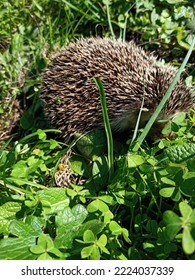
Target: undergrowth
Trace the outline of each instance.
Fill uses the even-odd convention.
[[[115,137],[109,147],[109,135],[105,136],[104,131],[93,131],[72,145],[72,154],[70,160],[70,167],[75,178],[79,178],[78,183],[71,183],[68,188],[56,187],[54,175],[57,171],[64,171],[60,164],[60,160],[71,148],[60,140],[60,131],[48,129],[40,113],[41,105],[38,96],[40,92],[41,74],[49,61],[51,54],[77,37],[94,35],[113,36],[123,39],[134,38],[149,48],[161,50],[162,56],[178,66],[183,60],[187,49],[192,44],[193,35],[187,28],[187,20],[194,17],[193,1],[180,2],[170,1],[78,1],[52,1],[48,0],[34,1],[1,1],[0,6],[0,16],[1,20],[0,31],[0,65],[1,69],[0,80],[0,115],[3,120],[0,124],[9,126],[11,122],[9,118],[13,100],[19,100],[22,112],[18,126],[22,132],[16,139],[10,136],[0,141],[0,259],[101,259],[105,260],[146,259],[195,259],[195,253],[195,121],[195,112],[181,113],[168,123],[162,131],[165,135],[174,133],[176,138],[170,139],[143,140],[138,149],[131,148],[131,135],[119,138]],[[189,75],[186,81],[190,85],[194,80],[194,62],[192,56],[186,69]]]

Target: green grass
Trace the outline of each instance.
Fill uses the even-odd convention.
[[[179,67],[181,61],[185,62],[186,49],[192,49],[194,36],[187,28],[189,19],[194,18],[194,5],[189,1],[171,4],[166,1],[97,1],[55,1],[45,0],[28,2],[17,0],[15,1],[1,1],[0,6],[0,89],[0,126],[11,123],[9,111],[14,104],[13,100],[19,100],[22,112],[19,125],[21,132],[15,139],[11,136],[0,142],[0,259],[101,259],[105,260],[146,259],[160,260],[165,259],[195,259],[195,170],[195,112],[181,113],[171,121],[162,131],[166,134],[174,131],[175,139],[157,139],[152,141],[145,139],[152,121],[141,131],[136,129],[132,146],[132,139],[122,139],[112,136],[106,111],[106,98],[101,82],[98,82],[104,117],[106,134],[102,131],[93,131],[68,146],[60,140],[60,131],[48,129],[41,113],[41,104],[39,99],[41,79],[41,73],[49,62],[51,55],[69,42],[81,36],[101,35],[125,39],[134,38],[143,43],[145,48],[154,49],[163,58]],[[67,188],[56,187],[54,176],[56,170],[64,171],[60,159],[71,146],[72,152],[69,164],[76,180]],[[193,55],[186,66],[187,83],[194,83],[195,77]]]

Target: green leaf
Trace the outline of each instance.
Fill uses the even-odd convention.
[[[54,246],[53,242],[50,236],[46,234],[41,234],[38,239],[37,245],[41,247],[46,251],[50,251]]]
[[[102,212],[103,213],[108,211],[109,209],[108,205],[99,199],[95,199],[97,200],[92,201],[87,207],[88,212],[92,213],[98,211],[98,210]]]
[[[95,161],[93,162],[92,169],[92,173],[94,184],[99,185],[105,185],[107,181],[108,177],[108,164],[106,156],[100,156],[102,157],[97,157]]]
[[[184,179],[180,188],[182,193],[186,195],[187,196],[195,196],[195,172],[190,172],[186,173],[183,177],[183,179]]]
[[[43,130],[39,129],[37,131],[38,136],[40,140],[46,140],[47,136],[45,132]]]
[[[39,228],[36,230],[30,225],[24,223],[24,222],[17,220],[13,220],[10,225],[9,228],[10,233],[16,236],[21,237],[38,237],[42,232],[41,228]]]
[[[166,234],[169,241],[170,239],[170,241],[174,239],[177,233],[178,233],[182,226],[182,222],[179,216],[172,211],[168,210],[163,213],[163,219],[166,224],[167,224],[166,229]]]
[[[195,209],[193,209],[190,216],[188,222],[189,220],[189,224],[190,222],[192,226],[195,227]]]
[[[13,183],[13,182],[19,186],[26,185],[35,187],[39,189],[46,189],[46,187],[45,186],[29,180],[20,178],[19,178],[10,177],[6,178],[6,180],[9,184],[9,182]],[[22,189],[22,192],[29,194],[30,192],[28,190],[24,189]]]
[[[115,221],[111,221],[109,225],[109,229],[111,230],[112,234],[117,235],[121,234],[122,229],[120,225],[116,222]]]
[[[184,122],[186,117],[186,113],[185,112],[181,112],[177,114],[172,120],[172,121],[180,126],[181,126],[183,122]]]
[[[21,210],[21,203],[15,202],[6,202],[6,203],[0,206],[0,219],[5,219],[15,217],[15,214],[19,211]]]
[[[6,202],[6,203],[0,206],[0,233],[6,232],[8,231],[8,227],[11,222],[15,217],[16,213],[21,210],[21,203],[15,202]]]
[[[84,207],[85,206],[79,205],[75,205],[72,209],[68,207],[67,207],[62,211],[57,213],[56,220],[57,232],[68,231],[72,231],[72,228],[75,226],[79,226],[84,221],[87,216],[88,213]]]
[[[33,245],[35,246],[30,247],[30,251],[34,254],[41,254],[45,252],[45,250],[42,246],[38,245]]]
[[[106,149],[106,137],[104,131],[100,130],[94,130],[83,136],[78,140],[76,144],[79,151],[87,158],[94,160],[103,153]],[[80,136],[81,135],[78,135],[78,139]]]
[[[172,196],[173,193],[175,189],[175,187],[169,187],[167,188],[162,188],[159,192],[159,194],[163,197],[167,197],[167,198]]]
[[[81,256],[83,259],[88,258],[92,260],[99,260],[100,258],[100,254],[99,250],[97,246],[92,245],[87,247],[86,247],[81,250]]]
[[[122,234],[125,241],[130,244],[132,243],[130,239],[129,238],[129,232],[126,228],[122,228]]]
[[[38,239],[37,245],[32,246],[30,249],[31,252],[35,254],[39,254],[40,256],[39,255],[38,259],[42,259],[46,257],[48,260],[48,255],[50,259],[51,259],[48,253],[51,253],[57,257],[61,257],[63,256],[61,252],[56,248],[55,249],[53,241],[49,235],[45,234],[41,234]]]
[[[65,211],[61,211],[57,213],[56,220],[56,231],[57,237],[56,235],[55,241],[56,247],[64,247],[71,248],[72,244],[73,241],[75,237],[82,236],[80,231],[78,231],[82,228],[82,224],[88,214],[87,210],[81,205],[75,205],[72,209],[68,207],[63,210]],[[89,228],[85,228],[82,232],[82,235],[84,231],[88,229]]]
[[[86,230],[84,233],[83,238],[84,242],[89,243],[93,243],[96,239],[95,235],[94,234],[91,230]]]
[[[51,189],[42,190],[37,192],[36,196],[37,196],[39,201],[42,203],[44,211],[48,214],[49,213],[54,213],[62,210],[66,208],[69,204],[69,199],[67,195],[66,194],[66,190],[62,188],[49,188]]]
[[[27,165],[26,161],[22,160],[18,161],[15,165],[14,163],[12,171],[11,173],[11,177],[12,176],[16,178],[28,178],[28,173],[29,167]]]
[[[113,213],[109,210],[105,212],[104,215],[104,223],[110,223],[111,219],[113,219],[114,216]]]
[[[195,156],[195,143],[186,143],[182,145],[177,145],[167,148],[165,152],[167,156],[172,162],[179,163],[184,161]]]
[[[91,166],[89,164],[88,160],[82,156],[74,155],[70,158],[70,167],[73,172],[81,176],[87,177],[87,179],[90,175],[91,177]]]
[[[84,259],[89,257],[90,256],[93,249],[93,245],[90,246],[86,247],[84,247],[81,251],[81,257]]]
[[[179,203],[179,208],[182,215],[185,220],[188,220],[192,212],[192,208],[184,201]]]
[[[46,252],[44,252],[44,253],[40,255],[37,259],[38,260],[53,260],[53,258]]]
[[[93,219],[91,220],[90,220],[82,224],[77,233],[78,233],[78,236],[83,236],[84,232],[88,229],[89,229],[97,236],[101,231],[102,233],[102,231],[105,226],[106,225],[102,222],[98,220],[94,219]]]
[[[128,166],[129,168],[136,167],[144,163],[145,161],[145,160],[142,156],[129,153],[128,152],[127,158]]]
[[[186,254],[191,254],[195,252],[195,240],[193,239],[191,234],[190,231],[191,230],[190,227],[185,227],[183,231],[182,243],[183,249]]]
[[[175,186],[175,182],[172,180],[166,177],[162,177],[161,180],[163,183],[168,185]]]
[[[23,238],[19,237],[21,238],[10,238],[2,239],[0,242],[0,249],[1,247],[0,254],[0,259],[3,260],[3,259],[6,260],[32,260],[36,258],[36,255],[32,254],[29,249],[31,246],[35,245],[35,243],[36,239],[32,237]]]
[[[62,258],[63,256],[62,252],[56,248],[54,247],[50,249],[49,252],[50,253],[56,256],[57,257]]]
[[[101,252],[103,252],[107,254],[109,254],[111,253],[107,250],[108,249],[104,247],[107,245],[107,236],[104,234],[102,234],[98,240],[97,242],[97,246],[100,248]]]
[[[107,243],[107,236],[104,234],[102,234],[98,240],[97,243],[97,245],[101,247],[102,246],[104,246],[105,247]]]

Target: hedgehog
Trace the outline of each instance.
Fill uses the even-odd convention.
[[[41,97],[43,101],[45,113],[51,123],[52,127],[60,129],[63,137],[66,141],[73,137],[76,133],[84,134],[96,128],[103,128],[103,122],[99,91],[94,81],[95,76],[102,81],[106,95],[106,99],[108,112],[111,128],[114,133],[121,133],[134,128],[144,99],[140,123],[142,127],[150,118],[176,75],[177,69],[169,64],[162,65],[152,53],[148,53],[138,46],[132,41],[128,42],[124,42],[107,38],[96,38],[82,38],[70,44],[53,58],[43,75],[43,91]],[[180,79],[175,86],[170,97],[163,108],[157,119],[168,120],[180,112],[187,112],[194,104],[194,96],[192,88],[186,86],[184,82]]]

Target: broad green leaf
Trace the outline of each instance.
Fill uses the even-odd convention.
[[[172,200],[176,202],[180,201],[181,199],[181,193],[179,188],[175,188],[175,189],[171,197]]]
[[[46,140],[47,136],[46,134],[43,130],[39,129],[37,130],[38,138],[41,140]]]
[[[49,213],[54,213],[62,210],[66,208],[69,204],[69,199],[67,195],[66,194],[66,190],[62,188],[51,188],[49,189],[38,191],[36,195],[43,206],[44,211],[48,214]]]
[[[183,179],[184,179],[181,186],[180,187],[181,190],[183,194],[185,194],[187,196],[195,196],[195,172],[186,172],[188,173],[184,174]]]
[[[129,232],[126,228],[122,228],[122,234],[124,239],[127,243],[131,244],[131,240],[129,238]]]
[[[79,205],[75,205],[72,209],[68,207],[67,207],[62,211],[58,213],[56,217],[56,221],[57,231],[59,232],[72,230],[72,227],[76,226],[80,226],[87,216],[88,213],[84,207],[85,206]]]
[[[179,125],[181,125],[184,120],[185,122],[186,114],[185,112],[181,112],[179,113],[174,117],[172,121],[175,123]]]
[[[32,237],[23,238],[19,237],[21,238],[10,238],[2,239],[0,242],[0,259],[3,260],[3,259],[6,260],[32,260],[36,258],[36,255],[32,254],[29,249],[31,246],[35,245],[36,239]]]
[[[54,246],[53,242],[50,236],[46,234],[41,234],[38,239],[37,245],[41,247],[46,251],[50,251],[50,248],[51,250]]]
[[[11,177],[12,176],[16,178],[26,178],[27,180],[28,176],[29,168],[27,165],[26,161],[22,160],[18,161],[15,165],[14,163],[12,171],[11,173]]]
[[[179,216],[172,211],[168,210],[164,212],[163,217],[164,222],[167,224],[166,229],[166,233],[168,240],[173,240],[175,237],[177,233],[178,233],[182,226],[182,222]]]
[[[44,162],[43,160],[35,157],[36,156],[32,156],[27,159],[28,167],[28,173],[31,174],[40,168],[40,167]]]
[[[145,161],[145,160],[142,156],[129,153],[128,152],[127,158],[128,166],[129,168],[136,167],[144,163]]]
[[[39,254],[37,255],[44,253],[45,251],[45,250],[42,246],[38,245],[35,245],[30,247],[30,251],[34,254]]]
[[[192,226],[195,227],[195,209],[193,209],[189,218],[188,222],[191,223]]]
[[[104,215],[104,223],[110,223],[110,220],[113,219],[114,216],[113,213],[109,210],[105,212]]]
[[[102,234],[99,239],[98,238],[97,244],[100,249],[100,251],[106,253],[106,254],[110,254],[110,253],[105,246],[107,245],[107,236],[104,234]]]
[[[167,148],[165,152],[168,157],[172,162],[179,163],[184,161],[195,156],[195,143],[186,143],[182,145],[175,145],[168,148]]]
[[[185,220],[188,220],[192,212],[192,208],[184,201],[183,201],[179,203],[179,208],[182,215]]]
[[[87,216],[88,214],[87,210],[81,205],[75,205],[72,209],[68,207],[58,213],[56,217],[56,231],[57,235],[55,239],[55,243],[56,247],[63,247],[70,248],[72,247],[72,243],[75,237],[81,237],[84,233],[85,230],[90,229],[86,227],[82,232],[78,231],[82,228],[83,222]]]
[[[98,240],[97,243],[98,246],[106,246],[107,242],[107,236],[104,234],[102,234]]]
[[[7,233],[9,225],[14,218],[16,213],[21,210],[21,203],[15,202],[7,202],[0,206],[0,233],[4,233],[3,232]]]
[[[49,252],[50,253],[56,256],[57,257],[62,258],[63,256],[62,252],[56,248],[54,247],[50,249]]]
[[[27,224],[21,221],[17,220],[13,220],[10,225],[9,228],[10,233],[16,236],[21,237],[38,237],[41,233],[42,232],[41,228],[40,228],[36,230],[30,225]]]
[[[45,228],[46,224],[46,220],[42,217],[35,216],[29,215],[28,215],[25,220],[25,224],[27,224],[31,226],[35,232],[39,232],[41,233],[43,228]]]
[[[70,167],[73,172],[81,176],[87,177],[87,179],[90,175],[91,177],[91,168],[87,159],[82,156],[77,155],[73,155],[73,157],[72,155],[69,161],[70,163]]]
[[[95,199],[97,200],[92,201],[87,207],[88,212],[92,213],[98,211],[98,210],[102,212],[103,213],[108,211],[109,209],[108,205],[99,199]]]
[[[86,230],[84,233],[83,238],[84,242],[89,243],[93,242],[92,243],[96,240],[96,238],[94,234],[91,230]]]
[[[114,204],[114,200],[112,195],[107,194],[103,195],[105,194],[101,194],[101,196],[99,196],[99,199],[105,202],[105,203],[113,205]]]
[[[80,228],[77,233],[78,233],[78,236],[83,236],[84,232],[88,229],[89,229],[97,236],[101,231],[102,233],[102,231],[105,226],[106,225],[102,222],[98,220],[94,219],[90,220],[82,224]]]
[[[175,187],[169,187],[167,188],[162,188],[159,192],[159,194],[163,197],[167,197],[167,198],[172,196],[173,193],[175,189]]]
[[[91,251],[90,260],[100,260],[100,256],[101,258],[99,248],[97,246],[93,246],[93,250]]]
[[[121,234],[122,229],[120,225],[116,222],[115,221],[111,221],[109,225],[109,229],[111,230],[112,234],[117,235]]]
[[[105,134],[103,130],[94,130],[83,136],[78,140],[76,145],[77,145],[78,150],[87,158],[94,160],[103,153],[106,149],[106,138]],[[78,135],[78,139],[80,136],[81,135]]]
[[[163,183],[168,185],[175,186],[175,182],[172,180],[166,177],[162,177],[161,180]]]
[[[44,252],[44,253],[40,255],[37,259],[38,260],[53,260],[53,258],[46,252]]]
[[[191,254],[195,252],[195,241],[192,237],[191,233],[190,232],[190,227],[188,227],[186,226],[183,231],[182,243],[183,249],[186,254]]]
[[[93,245],[90,246],[86,247],[84,247],[81,251],[81,257],[84,259],[89,257],[90,256],[93,249]]]
[[[4,219],[9,218],[9,219],[15,217],[15,214],[19,211],[21,210],[21,203],[15,202],[6,202],[6,203],[0,206],[0,219]]]
[[[38,239],[37,245],[30,247],[30,251],[35,254],[41,254],[41,256],[39,256],[39,259],[42,259],[43,255],[43,254],[50,253],[51,253],[57,256],[58,257],[62,257],[62,253],[56,248],[55,249],[53,241],[50,236],[45,234],[41,234]]]

